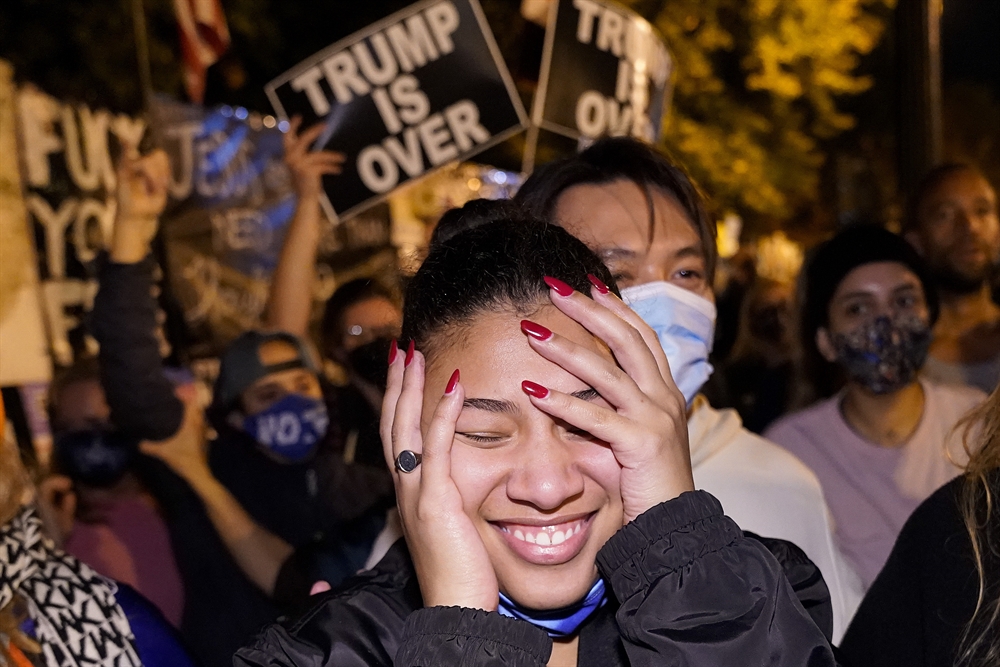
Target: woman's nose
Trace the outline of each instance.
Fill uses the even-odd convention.
[[[519,466],[507,481],[507,494],[512,501],[529,503],[542,511],[555,510],[576,496],[580,495],[584,489],[584,477],[576,463],[571,447],[572,443],[567,443],[555,433],[543,439],[535,439],[525,444]]]

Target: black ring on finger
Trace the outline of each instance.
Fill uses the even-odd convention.
[[[398,471],[404,473],[409,473],[414,471],[421,463],[421,454],[408,450],[404,450],[395,458],[395,466]]]

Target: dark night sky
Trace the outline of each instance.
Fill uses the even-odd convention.
[[[942,57],[942,72],[945,85],[958,81],[973,81],[990,85],[996,97],[1000,97],[1000,0],[944,0],[944,10],[941,21]]]

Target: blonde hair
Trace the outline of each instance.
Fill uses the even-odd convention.
[[[984,403],[962,420],[959,425],[963,430],[965,448],[969,456],[960,497],[960,507],[964,524],[970,540],[978,576],[978,594],[975,610],[961,637],[956,664],[971,667],[1000,665],[1000,634],[996,630],[1000,622],[1000,596],[987,600],[987,576],[985,563],[988,552],[1000,557],[1000,535],[996,535],[996,526],[1000,520],[1000,510],[987,476],[1000,468],[1000,385]],[[973,437],[978,428],[978,437]]]
[[[0,526],[7,524],[20,512],[26,497],[32,488],[31,477],[22,462],[16,444],[6,437],[5,424],[2,406],[0,408]],[[0,610],[0,635],[9,638],[10,644],[27,653],[40,653],[40,646],[21,631],[20,626],[26,615],[24,601],[16,594],[13,599]],[[0,641],[0,664],[9,665],[15,664],[6,644]]]

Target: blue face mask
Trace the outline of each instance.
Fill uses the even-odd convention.
[[[129,469],[138,454],[138,439],[128,437],[111,430],[94,429],[85,431],[76,431],[58,434],[54,439],[54,455],[61,471],[75,481],[93,487],[110,487],[117,483]]]
[[[621,289],[622,298],[656,333],[667,358],[674,381],[690,406],[695,396],[711,375],[713,368],[708,360],[714,338],[716,311],[715,305],[706,299],[684,289],[663,281],[658,281]]]
[[[582,600],[575,604],[558,610],[532,610],[522,607],[501,592],[497,611],[502,615],[523,620],[546,631],[551,638],[565,637],[573,635],[592,613],[604,605],[607,600],[606,590],[604,580],[599,578],[590,591]]]
[[[244,430],[256,440],[258,444],[277,457],[290,462],[299,462],[307,458],[326,434],[329,421],[328,412],[323,401],[298,394],[289,394],[263,411],[245,418],[243,424]]]

